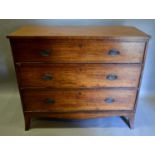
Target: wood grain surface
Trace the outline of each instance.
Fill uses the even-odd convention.
[[[139,79],[141,66],[136,64],[130,65],[126,64],[120,65],[122,64],[90,64],[92,65],[86,64],[33,64],[21,64],[21,66],[18,66],[18,74],[20,82],[20,87],[41,87],[62,88],[90,88],[111,87],[137,87]],[[113,80],[106,79],[109,75],[113,75],[117,76],[117,79]],[[49,76],[52,78],[48,80],[43,79]]]
[[[76,89],[78,90],[64,90],[66,91],[58,90],[22,90],[23,99],[24,107],[25,111],[35,111],[39,112],[50,111],[60,112],[81,111],[86,111],[113,110],[132,110],[134,106],[135,102],[136,91],[135,89],[131,90],[127,90],[122,89],[118,90],[116,89],[112,90],[108,89],[103,89],[95,90],[91,89],[85,90],[80,90]],[[114,101],[110,103],[106,100],[110,98]],[[46,101],[50,100],[53,101],[52,103]]]
[[[70,38],[89,39],[93,38],[108,39],[122,39],[135,40],[133,39],[140,40],[144,40],[149,39],[149,35],[139,30],[134,27],[124,26],[25,26],[12,33],[7,37],[12,38],[53,38],[51,39],[64,38],[68,39]]]
[[[49,62],[54,63],[52,62],[61,63],[141,63],[142,61],[144,51],[145,43],[146,42],[117,42],[98,40],[62,40],[36,39],[31,39],[21,40],[22,39],[13,41],[13,45],[12,47],[14,55],[14,57],[16,62]],[[110,55],[110,50],[114,50],[120,52],[116,55]],[[43,52],[48,52],[47,55],[43,55]]]
[[[33,118],[37,117],[37,118],[41,117],[48,118],[65,119],[89,119],[96,118],[107,117],[118,116],[122,116],[129,117],[133,112],[129,110],[125,111],[120,111],[122,110],[115,111],[117,110],[112,111],[108,110],[110,111],[100,111],[96,112],[98,111],[88,112],[24,112],[25,119],[26,118],[30,118],[35,117]],[[27,125],[29,126],[30,124],[28,123]]]

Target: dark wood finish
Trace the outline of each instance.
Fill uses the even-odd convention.
[[[116,111],[100,111],[84,112],[80,111],[82,112],[24,112],[24,115],[27,117],[43,117],[62,119],[76,119],[74,120],[78,119],[82,120],[83,119],[100,118],[100,117],[119,116],[129,117],[129,115],[133,112],[131,111],[126,111],[116,110],[118,111],[114,110]]]
[[[142,80],[144,69],[145,62],[146,58],[148,45],[149,41],[148,40],[145,44],[145,47],[143,57],[143,63],[141,68],[141,72],[138,85],[139,88],[137,92],[136,101],[134,109],[134,112],[136,112],[137,105],[138,101],[139,94],[142,81]]]
[[[116,63],[141,63],[142,61],[145,44],[144,42],[116,42],[110,41],[110,42],[99,40],[67,40],[59,40],[31,39],[21,39],[19,40],[13,40],[13,49],[14,55],[16,62],[40,62],[63,63]],[[116,55],[110,55],[109,51],[113,49],[119,51],[120,52]],[[43,52],[49,52],[44,54]]]
[[[26,131],[29,130],[31,121],[31,117],[27,115],[24,115],[25,123],[25,129]]]
[[[81,64],[83,65],[77,64],[36,64],[26,64],[22,64],[18,67],[18,71],[20,80],[20,86],[23,87],[42,87],[63,88],[90,88],[97,87],[95,88],[106,87],[137,87],[139,79],[140,71],[141,66],[137,64],[130,65],[126,64],[123,65],[119,64],[90,64],[92,65],[86,64]],[[118,79],[112,80],[107,79],[108,75],[116,75]],[[51,76],[51,79],[44,79],[44,77],[49,76],[47,75]]]
[[[129,117],[128,115],[129,127],[132,129],[134,129],[134,125],[135,115],[134,113],[130,113]]]
[[[53,112],[66,112],[81,111],[85,111],[116,110],[132,110],[134,106],[136,93],[136,90],[127,90],[121,89],[118,91],[117,89],[113,90],[109,89],[101,89],[93,90],[95,89],[86,90],[88,89],[84,90],[64,90],[66,91],[58,90],[22,90],[23,98],[23,102],[25,111],[44,112],[50,111]],[[113,102],[109,103],[106,99],[110,99],[108,98],[113,98]],[[48,102],[46,101],[51,100],[55,102]]]
[[[131,27],[117,26],[100,27],[96,26],[72,27],[55,27],[33,26],[27,26],[9,35],[14,61],[21,98],[25,121],[25,130],[29,130],[30,126],[31,118],[36,117],[44,117],[66,119],[85,119],[114,116],[123,116],[131,129],[134,127],[134,121],[137,104],[137,100],[145,61],[146,52],[146,48],[148,44],[149,36],[135,28]]]
[[[130,113],[126,116],[121,116],[122,120],[128,125],[130,129],[134,129],[134,122],[135,114],[131,112],[132,113]]]

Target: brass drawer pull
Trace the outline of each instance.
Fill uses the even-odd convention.
[[[55,100],[50,98],[46,98],[44,101],[44,103],[49,104],[54,104],[55,102]]]
[[[51,52],[48,50],[41,50],[40,53],[40,55],[45,57],[49,56]]]
[[[110,51],[109,49],[108,55],[112,56],[116,56],[121,54],[120,53],[119,51],[115,49],[111,49]]]
[[[46,81],[51,80],[53,79],[52,75],[48,74],[44,74],[46,75],[43,75],[42,79]]]
[[[113,103],[114,102],[116,101],[112,98],[106,98],[104,101],[109,104]]]
[[[116,80],[118,78],[117,75],[113,74],[110,74],[106,76],[106,79],[111,80]]]

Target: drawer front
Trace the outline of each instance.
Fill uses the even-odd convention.
[[[82,111],[88,111],[95,110],[93,111],[106,110],[132,110],[134,107],[136,92],[136,90],[134,90],[124,89],[126,90],[116,89],[111,90],[107,89],[100,89],[98,90],[89,89],[85,90],[68,90],[64,91],[60,90],[22,90],[23,102],[25,111],[38,111],[43,112],[50,111],[61,112]]]
[[[38,40],[24,40],[20,39],[22,40],[13,40],[12,43],[12,47],[14,55],[14,57],[16,62],[51,62],[64,63],[73,62],[80,63],[84,62],[95,63],[95,62],[100,63],[138,63],[142,62],[145,44],[144,42],[107,42],[100,40]]]
[[[131,64],[133,65],[125,64],[81,64],[83,65],[77,64],[21,64],[21,66],[17,67],[18,71],[18,75],[21,87],[42,87],[63,88],[89,88],[98,87],[96,88],[103,87],[137,87],[139,79],[141,66],[137,64]]]

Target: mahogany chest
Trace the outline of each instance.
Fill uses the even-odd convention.
[[[58,27],[36,26],[26,26],[8,35],[11,45],[19,89],[25,121],[25,129],[29,130],[31,118],[36,117],[42,117],[72,119],[83,119],[113,116],[123,116],[128,122],[130,128],[133,128],[137,102],[137,99],[144,65],[147,46],[149,38],[148,35],[133,27],[119,26],[71,26]]]

